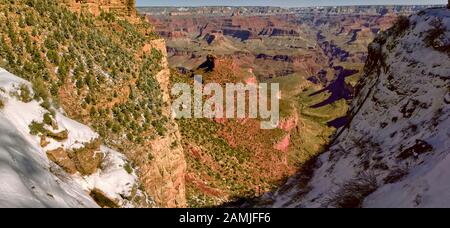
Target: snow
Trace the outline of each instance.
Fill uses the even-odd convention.
[[[450,92],[450,59],[448,53],[436,50],[424,43],[424,37],[433,26],[431,22],[440,19],[447,30],[441,39],[442,44],[449,45],[450,27],[450,11],[445,9],[431,9],[410,17],[411,27],[404,35],[398,38],[389,35],[386,44],[380,46],[383,53],[386,67],[378,74],[376,70],[363,78],[365,85],[360,93],[353,102],[352,107],[354,117],[350,125],[336,140],[329,150],[319,157],[316,168],[306,190],[296,187],[297,178],[291,178],[283,189],[265,197],[273,201],[271,207],[328,207],[327,199],[331,199],[344,183],[352,180],[362,172],[369,173],[377,178],[379,188],[363,200],[361,207],[450,207],[450,127],[450,106],[446,100]],[[432,151],[420,154],[416,152],[413,156],[402,159],[398,158],[399,154],[406,149],[414,146],[418,140],[422,140],[432,147]],[[407,174],[395,183],[387,183],[383,180],[396,169],[406,170]],[[409,116],[401,112],[406,108],[412,110]],[[391,43],[398,43],[392,48],[387,48]],[[375,168],[381,163],[387,168]]]
[[[121,154],[102,145],[98,153],[105,153],[105,158],[102,162],[102,167],[97,172],[90,176],[82,176],[78,173],[71,177],[47,158],[46,151],[62,148],[67,151],[80,148],[100,136],[88,127],[65,116],[61,110],[56,111],[54,119],[59,129],[53,129],[46,125],[46,129],[56,133],[67,130],[68,138],[60,142],[50,138],[45,139],[50,142],[42,149],[40,136],[31,135],[29,126],[33,121],[41,123],[45,114],[50,112],[40,106],[38,101],[33,100],[25,104],[13,95],[23,85],[28,86],[31,92],[32,90],[30,83],[0,68],[0,98],[5,105],[0,111],[0,169],[0,207],[99,207],[91,198],[88,193],[95,188],[102,191],[108,197],[124,207],[133,207],[132,203],[122,199],[122,196],[129,197],[132,193],[132,189],[137,186],[138,179],[134,170],[130,175],[124,168],[127,159]],[[140,195],[144,193],[137,191]]]
[[[427,208],[432,207],[445,208],[449,208],[450,190],[450,181],[448,181],[450,165],[450,155],[447,154],[433,162],[416,168],[412,172],[405,180],[394,184],[383,186],[365,200],[365,206],[370,207],[379,208],[418,207]]]
[[[29,135],[29,125],[34,121],[39,123],[43,122],[43,118],[44,114],[50,112],[40,106],[38,102],[34,100],[27,103],[22,102],[16,99],[8,99],[6,103],[6,107],[4,111],[5,117],[31,141],[32,140],[35,145],[39,145],[41,137]],[[50,138],[46,139],[51,143],[44,149],[49,150],[57,149],[61,147],[68,150],[83,147],[83,143],[88,143],[97,138],[99,136],[88,127],[66,117],[61,112],[56,112],[55,119],[59,129],[47,129],[57,133],[66,130],[69,132],[68,139],[63,142],[59,142]],[[16,91],[20,85],[27,85],[31,89],[30,83],[19,78],[2,70],[1,74],[2,78],[0,80],[0,87],[7,91],[6,97],[8,93]]]
[[[58,177],[50,172],[50,164],[43,151],[26,131],[29,126],[25,124],[32,119],[34,114],[37,115],[41,112],[30,107],[38,103],[22,104],[13,98],[9,97],[8,91],[13,90],[17,85],[24,84],[29,85],[28,83],[0,69],[0,86],[3,90],[0,95],[6,104],[0,112],[0,179],[2,184],[0,186],[0,207],[97,207],[96,203],[76,184],[69,180]],[[21,113],[22,119],[10,115],[15,113]],[[16,112],[18,108],[23,108],[20,112]],[[26,126],[25,129],[20,126]]]
[[[114,199],[118,201],[121,201],[120,205],[124,205],[127,203],[122,201],[121,195],[124,196],[130,196],[132,193],[133,187],[138,187],[134,185],[137,181],[137,177],[133,169],[133,173],[128,173],[124,168],[126,159],[123,155],[116,151],[110,149],[106,147],[102,146],[101,150],[105,155],[105,159],[104,164],[107,164],[107,167],[98,171],[92,175],[85,177],[79,176],[76,178],[78,183],[79,183],[87,190],[98,189],[105,193],[108,198]]]
[[[55,119],[57,122],[59,127],[58,131],[64,130],[68,130],[69,133],[67,141],[66,139],[63,144],[62,144],[52,139],[52,144],[46,147],[50,150],[55,148],[62,147],[66,149],[77,149],[83,147],[84,143],[88,143],[94,140],[99,137],[97,133],[93,132],[90,128],[71,119],[70,119],[58,112],[57,111]]]

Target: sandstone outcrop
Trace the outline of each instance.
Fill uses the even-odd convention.
[[[130,16],[135,14],[135,0],[60,0],[65,4],[72,10],[77,12],[81,12],[86,11],[91,13],[98,16],[101,12],[113,12],[119,15],[126,16]]]

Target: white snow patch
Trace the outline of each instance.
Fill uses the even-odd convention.
[[[46,157],[45,153],[27,131],[28,127],[27,123],[33,119],[37,119],[42,114],[40,110],[36,110],[33,106],[39,106],[35,101],[28,104],[21,103],[14,98],[10,97],[8,91],[15,89],[17,84],[25,84],[29,85],[29,83],[9,73],[0,68],[0,88],[4,89],[0,93],[2,99],[6,99],[6,105],[0,112],[0,207],[98,207],[96,203],[83,191],[81,187],[72,181],[53,174],[50,170],[50,163]],[[19,113],[21,113],[17,116],[10,116]]]
[[[114,150],[101,146],[101,152],[105,154],[105,158],[102,164],[102,168],[92,175],[88,176],[82,176],[76,173],[72,178],[68,175],[47,158],[46,151],[64,147],[66,151],[80,148],[98,138],[98,134],[93,131],[88,127],[65,116],[62,110],[57,110],[54,119],[59,129],[53,129],[46,125],[46,129],[56,133],[67,130],[68,138],[60,142],[50,138],[45,139],[50,143],[43,149],[40,144],[40,137],[31,135],[29,126],[33,121],[43,123],[44,115],[50,112],[41,107],[36,99],[25,103],[11,95],[19,89],[22,84],[32,88],[30,83],[0,68],[0,98],[5,105],[0,111],[0,183],[0,207],[99,207],[87,194],[94,189],[99,189],[121,206],[132,207],[132,203],[123,199],[131,196],[132,189],[137,186],[138,179],[134,170],[130,174],[123,168],[127,162],[125,156]],[[138,191],[141,197],[146,195]]]
[[[122,200],[122,196],[129,197],[132,193],[133,187],[136,187],[137,179],[135,172],[129,173],[124,168],[126,164],[126,159],[123,155],[118,152],[103,146],[102,145],[101,150],[105,155],[105,159],[103,162],[103,167],[95,173],[89,176],[82,177],[79,174],[76,178],[77,182],[81,184],[84,189],[89,190],[97,189],[102,191],[108,197],[117,201],[122,205],[126,206],[126,202]]]

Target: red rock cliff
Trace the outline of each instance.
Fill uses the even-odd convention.
[[[135,0],[59,0],[66,4],[71,9],[78,12],[87,11],[95,15],[99,15],[102,11],[105,12],[113,12],[118,15],[127,16],[136,14],[135,7]]]

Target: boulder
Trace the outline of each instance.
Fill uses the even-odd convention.
[[[63,148],[58,148],[58,149],[47,151],[47,155],[48,159],[54,162],[68,173],[71,174],[75,174],[77,171],[75,164],[70,158],[66,152]]]

